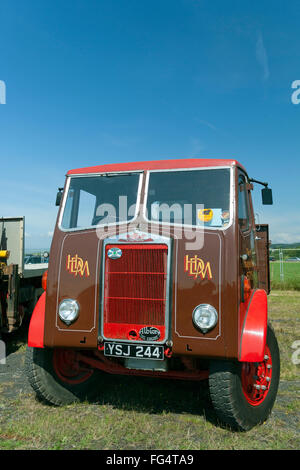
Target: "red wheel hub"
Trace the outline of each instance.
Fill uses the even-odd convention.
[[[55,349],[53,355],[53,366],[56,373],[59,378],[64,382],[71,384],[79,384],[84,382],[93,374],[93,370],[83,366],[77,359],[77,355],[76,352],[71,350]]]
[[[267,345],[266,346],[264,356],[264,361],[257,363],[258,362],[253,363],[247,362],[243,363],[242,367],[241,378],[243,392],[248,402],[253,406],[257,406],[261,404],[265,399],[269,391],[272,377],[272,359],[270,351]]]

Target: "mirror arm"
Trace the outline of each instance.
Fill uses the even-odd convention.
[[[249,182],[252,182],[260,184],[266,187],[268,187],[268,183],[264,182],[262,182],[258,180],[251,178],[249,178]]]
[[[272,189],[268,187],[268,183],[266,182],[262,182],[258,180],[251,178],[250,177],[249,181],[260,184],[265,187],[262,190],[262,203],[265,205],[272,205],[273,203],[272,193]]]

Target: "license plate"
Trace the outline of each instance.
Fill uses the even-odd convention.
[[[130,358],[134,358],[164,360],[164,350],[163,346],[155,345],[143,345],[120,343],[116,343],[104,342],[104,355],[107,356],[119,357]]]

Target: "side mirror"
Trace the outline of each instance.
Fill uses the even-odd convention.
[[[265,187],[266,188],[262,189],[262,204],[265,205],[271,205],[273,204],[272,189]]]
[[[63,188],[58,188],[58,192],[56,198],[56,202],[55,204],[56,206],[60,206],[61,201],[62,197],[62,194]]]

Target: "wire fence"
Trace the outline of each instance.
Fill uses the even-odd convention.
[[[300,249],[282,249],[270,249],[270,273],[271,287],[272,289],[287,290],[300,290]],[[48,262],[47,254],[47,250],[27,250],[24,259],[25,264],[46,263]]]
[[[49,251],[45,250],[27,250],[25,251],[24,260],[24,264],[26,265],[33,264],[48,263],[49,258]]]
[[[271,285],[272,289],[291,290],[300,290],[300,249],[270,249],[270,273]]]

